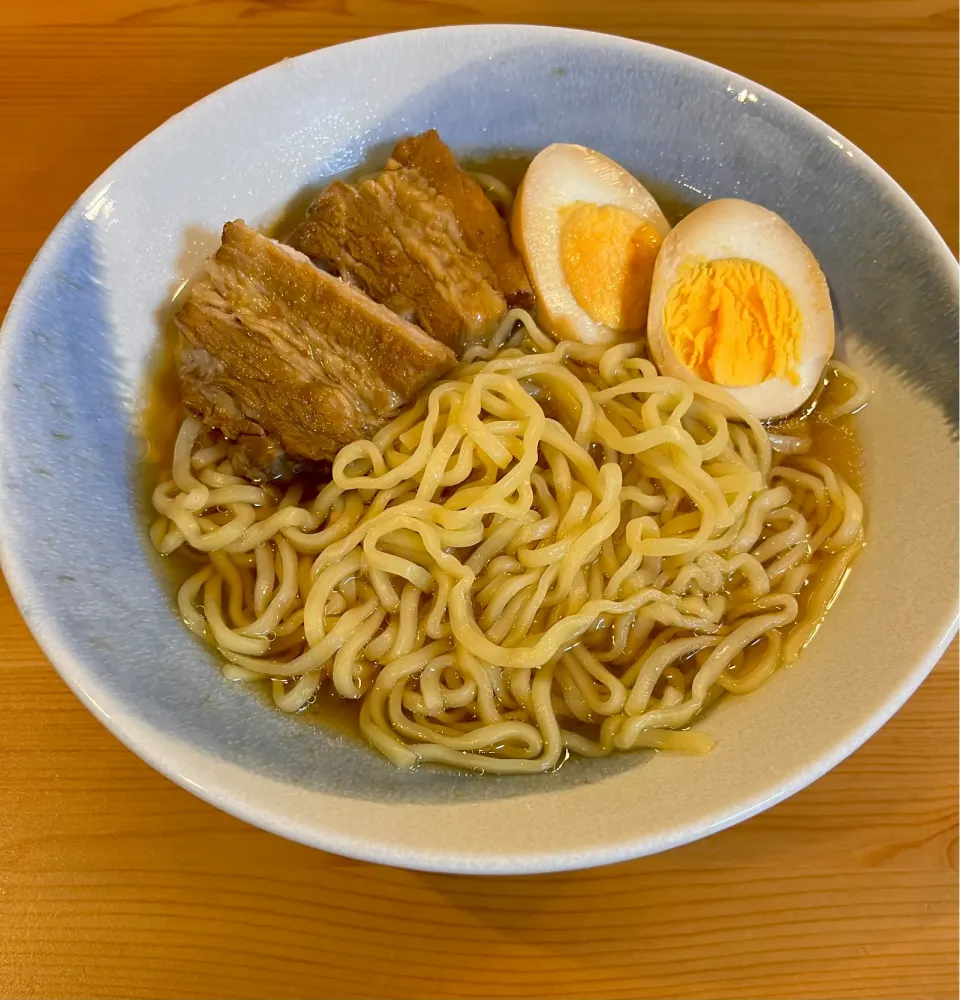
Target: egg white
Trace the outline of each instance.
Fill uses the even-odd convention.
[[[777,214],[758,205],[736,199],[721,199],[698,207],[674,227],[664,241],[655,265],[648,316],[647,335],[651,354],[662,374],[699,382],[699,377],[676,356],[663,328],[664,311],[668,295],[682,267],[689,261],[742,258],[762,264],[775,274],[791,294],[802,319],[801,345],[796,369],[797,385],[786,378],[772,378],[754,386],[722,387],[758,419],[771,420],[797,411],[809,398],[820,383],[826,363],[833,354],[835,339],[834,317],[827,282],[819,263],[795,231]]]
[[[526,172],[515,202],[512,220],[513,238],[523,258],[538,299],[538,318],[558,337],[593,344],[614,344],[642,331],[620,332],[592,318],[580,305],[566,283],[561,254],[561,209],[579,202],[616,206],[632,212],[664,238],[671,229],[654,197],[627,171],[603,154],[579,145],[557,143],[547,147],[534,158]]]

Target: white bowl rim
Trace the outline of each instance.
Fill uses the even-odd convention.
[[[899,208],[924,230],[932,251],[935,246],[945,267],[957,274],[957,261],[941,234],[899,183],[841,133],[795,103],[755,81],[703,59],[648,42],[589,30],[528,24],[484,23],[388,32],[313,50],[263,67],[211,92],[167,119],[114,160],[68,208],[41,247],[24,274],[0,326],[0,375],[10,358],[12,337],[22,326],[19,315],[30,298],[38,276],[58,248],[78,205],[85,205],[103,189],[110,176],[138,151],[164,139],[199,107],[212,105],[251,86],[290,63],[304,63],[331,49],[374,47],[386,37],[455,36],[482,30],[577,41],[602,48],[619,47],[735,78],[770,103],[787,111],[806,126],[826,129],[896,201]],[[401,857],[381,841],[344,837],[316,827],[290,829],[279,815],[214,787],[200,786],[173,765],[140,733],[137,721],[107,712],[90,690],[79,683],[80,663],[62,640],[56,622],[31,610],[42,603],[28,570],[16,561],[0,494],[0,566],[16,604],[42,651],[78,699],[114,736],[150,766],[186,790],[228,814],[287,839],[355,859],[429,872],[478,874],[473,856],[425,849],[405,850]],[[631,836],[586,852],[544,852],[483,858],[483,875],[539,874],[593,867],[637,858],[691,843],[757,815],[817,780],[864,744],[901,708],[939,661],[960,627],[960,599],[957,595],[948,627],[931,641],[925,654],[906,670],[900,683],[872,715],[824,754],[777,786],[775,794],[753,796],[730,806],[719,816],[707,816],[666,836]]]

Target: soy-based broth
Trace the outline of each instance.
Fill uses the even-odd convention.
[[[186,415],[182,404],[175,355],[177,332],[171,319],[163,328],[147,383],[145,403],[138,426],[146,445],[140,472],[146,511],[154,518],[150,498],[157,485],[169,476],[177,434]],[[804,417],[788,419],[770,427],[771,433],[810,439],[807,457],[818,459],[833,468],[858,491],[862,484],[862,457],[853,419],[847,415],[830,423],[820,416],[825,405],[842,400],[846,390],[838,376],[828,374],[816,402]],[[348,738],[359,738],[362,699],[352,700],[336,695],[327,679],[295,718]],[[464,160],[465,169],[491,175],[515,191],[529,164],[530,156],[509,154]],[[183,545],[172,554],[158,559],[169,582],[172,600],[187,577],[205,564],[205,557]],[[648,183],[672,225],[695,207],[676,195],[676,189]],[[302,487],[302,502],[309,502],[325,484],[325,479],[317,474],[300,473],[289,485]],[[292,208],[279,214],[269,234],[282,238],[296,222]],[[669,680],[671,672],[696,672],[693,656],[670,667],[659,684],[658,693]],[[277,680],[251,686],[268,704],[272,704],[270,685]],[[572,732],[587,737],[589,727],[575,719],[563,723]],[[809,582],[797,596],[802,615],[812,591]],[[693,505],[686,500],[679,512],[693,511]],[[483,609],[475,603],[474,612],[478,619]],[[289,690],[294,682],[284,682],[284,690]],[[589,646],[589,632],[583,640]],[[295,199],[298,212],[303,208]]]

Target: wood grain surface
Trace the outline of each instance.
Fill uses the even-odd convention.
[[[860,751],[809,789],[737,828],[657,857],[584,873],[507,880],[421,875],[348,861],[283,841],[218,812],[151,771],[85,712],[39,652],[0,581],[0,997],[314,998],[358,997],[755,998],[957,998],[957,652],[955,646],[904,709]],[[218,87],[282,57],[377,32],[457,22],[542,21],[620,33],[687,51],[755,79],[802,104],[862,147],[904,186],[957,249],[957,20],[955,4],[935,0],[361,0],[0,0],[0,313],[47,233],[79,193],[126,148],[170,115]]]

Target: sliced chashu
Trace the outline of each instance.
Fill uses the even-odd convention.
[[[486,257],[465,240],[452,203],[434,189],[417,169],[403,167],[391,160],[387,170],[356,185],[337,181],[328,186],[311,205],[306,219],[294,231],[288,242],[294,247],[449,346],[456,349],[469,341],[485,338],[497,327],[508,306]]]
[[[194,283],[174,320],[180,333],[179,360],[184,405],[231,440],[270,437],[289,457],[314,461],[330,461],[344,444],[373,435],[425,386],[450,369],[457,361],[453,352],[418,328],[336,277],[323,272],[305,257],[237,221],[224,225],[221,247],[207,263],[204,275]]]
[[[441,140],[436,130],[430,131],[400,140],[393,149],[392,160],[401,167],[415,169],[438,194],[450,202],[462,236],[468,246],[483,256],[494,273],[497,286],[509,306],[531,308],[535,299],[521,257],[513,245],[507,224],[476,180],[461,168],[449,147]]]

